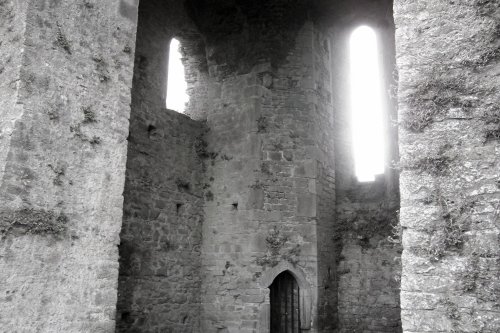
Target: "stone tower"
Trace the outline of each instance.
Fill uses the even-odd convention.
[[[500,3],[495,0],[454,1],[434,0],[252,0],[0,0],[0,332],[115,332],[274,333],[272,311],[275,296],[272,284],[285,274],[290,277],[294,332],[480,332],[491,333],[500,331],[499,230],[500,175],[499,46]],[[376,30],[382,76],[387,168],[371,183],[358,182],[354,174],[349,103],[349,35],[361,24]],[[189,98],[184,115],[165,108],[170,39],[180,40]]]

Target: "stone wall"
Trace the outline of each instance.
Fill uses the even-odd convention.
[[[203,278],[202,301],[203,305],[202,332],[250,332],[257,328],[260,304],[264,302],[264,295],[255,282],[261,270],[257,269],[251,254],[256,251],[259,245],[255,241],[255,237],[259,231],[259,217],[255,217],[255,209],[262,209],[263,201],[262,189],[250,187],[254,184],[253,173],[259,168],[260,142],[256,132],[257,125],[255,111],[258,98],[253,98],[253,93],[258,91],[256,84],[256,74],[249,74],[230,79],[220,85],[219,94],[214,100],[214,109],[209,114],[207,124],[210,130],[206,138],[208,144],[205,156],[205,164],[207,168],[207,187],[204,193],[206,218],[203,227],[203,267],[202,272]]]
[[[318,277],[317,231],[320,217],[324,225],[322,231],[326,232],[333,218],[332,201],[327,205],[326,200],[333,199],[333,170],[331,136],[327,131],[331,121],[331,103],[328,94],[330,76],[321,71],[328,61],[328,51],[324,49],[325,40],[317,31],[312,23],[308,21],[296,35],[294,44],[287,53],[286,60],[273,64],[273,59],[254,66],[249,73],[223,79],[212,91],[214,99],[213,109],[208,116],[209,131],[207,138],[209,153],[207,157],[210,186],[205,193],[206,205],[206,219],[203,231],[203,301],[204,313],[202,327],[203,332],[267,332],[269,328],[269,285],[277,274],[288,268],[306,287],[302,292],[309,297],[304,309],[303,327],[313,332],[323,331],[318,326],[318,285],[329,285],[328,262],[323,262],[322,275]],[[226,67],[219,63],[215,63],[208,69],[216,75],[225,76]],[[323,319],[328,317],[327,311],[336,307],[323,297],[322,302]],[[327,240],[322,246],[325,254],[329,249]],[[325,332],[331,328],[324,324]]]
[[[192,120],[187,116],[165,108],[169,44],[172,37],[176,37],[183,41],[182,47],[192,51],[196,38],[188,40],[179,38],[179,34],[186,36],[191,29],[180,1],[142,1],[140,6],[132,97],[132,105],[128,143],[126,180],[124,194],[124,214],[120,248],[120,271],[118,295],[116,332],[198,332],[200,315],[200,265],[201,230],[204,216],[203,212],[204,166],[203,157],[205,149],[203,136],[205,131],[204,123]],[[194,64],[188,67],[186,73],[192,84],[196,84],[196,74],[201,66]],[[185,59],[193,63],[196,54],[190,53]],[[195,95],[190,98],[202,101]]]
[[[380,179],[375,184],[357,184],[350,192],[338,191],[337,195],[343,199],[337,207],[338,211],[337,219],[343,229],[342,242],[342,251],[340,256],[338,269],[339,279],[339,324],[341,332],[401,332],[399,300],[399,295],[401,268],[400,262],[401,250],[399,238],[395,239],[393,226],[397,226],[397,216],[398,202],[393,200],[397,193],[391,196],[387,195],[384,179]]]
[[[139,331],[144,332],[188,332],[199,331],[200,302],[201,230],[203,219],[203,197],[199,194],[203,192],[202,163],[197,154],[204,126],[174,111],[164,109],[158,110],[154,115],[146,114],[139,109],[134,108],[132,113],[128,152],[127,173],[124,195],[124,216],[120,247],[120,271],[117,322],[117,332]]]
[[[0,179],[2,179],[6,160],[9,151],[11,134],[15,123],[22,113],[22,106],[17,103],[22,55],[24,50],[22,47],[24,41],[26,21],[27,2],[21,1],[3,1],[0,5],[0,31],[2,38],[0,46],[0,77],[1,81],[0,86],[0,107],[1,117],[4,121],[0,122]]]
[[[499,204],[500,200],[499,101],[499,25],[500,9],[497,1],[395,1],[397,60],[400,75],[399,86],[401,173],[401,223],[403,230],[403,268],[401,301],[403,328],[405,332],[498,332],[500,328],[498,298],[500,294],[499,265]]]
[[[172,38],[177,38],[181,44],[180,50],[183,55],[183,59],[190,98],[186,112],[191,118],[202,119],[206,109],[206,85],[204,80],[208,73],[205,54],[204,44],[199,33],[187,14],[180,0],[152,0],[141,2],[139,12],[133,87],[133,105],[142,108],[142,113],[154,114],[165,107],[167,86],[169,50],[170,43]],[[150,106],[151,110],[147,110]]]
[[[338,262],[337,276],[338,286],[339,332],[401,332],[399,301],[399,282],[401,273],[400,256],[401,251],[400,240],[394,233],[393,226],[397,226],[399,205],[398,172],[392,167],[393,161],[398,161],[397,130],[392,124],[397,117],[394,96],[389,93],[394,85],[393,71],[395,67],[394,46],[394,26],[392,18],[392,1],[369,2],[359,0],[356,5],[339,3],[337,19],[330,30],[333,43],[332,69],[334,74],[335,141],[337,216],[334,236],[340,255],[334,259]],[[381,69],[384,91],[384,99],[386,142],[386,164],[385,173],[377,177],[373,183],[359,183],[354,174],[354,163],[352,154],[351,127],[351,117],[349,104],[349,38],[353,30],[360,25],[370,25],[376,32],[378,40]],[[391,242],[389,237],[396,238]]]
[[[0,243],[0,302],[2,310],[0,325],[5,332],[26,331],[113,332],[114,326],[118,269],[118,245],[122,211],[122,195],[125,172],[126,146],[135,34],[136,7],[133,1],[0,1],[0,24],[2,31],[1,97],[2,135],[10,136],[10,145],[4,137],[1,142],[0,219],[1,238]]]
[[[336,267],[339,250],[335,243],[336,206],[335,179],[335,135],[333,98],[332,51],[333,46],[330,33],[316,25],[312,37],[312,70],[313,74],[310,82],[311,86],[305,88],[312,125],[310,130],[313,135],[315,143],[315,153],[312,158],[316,161],[316,174],[315,183],[309,182],[309,191],[317,196],[316,209],[316,219],[318,270],[317,276],[318,290],[318,332],[333,332],[338,326],[338,296]]]
[[[381,32],[386,72],[394,67],[390,1],[321,1],[145,0],[141,3],[136,55],[135,48],[137,0],[19,1],[0,0],[0,281],[1,329],[6,330],[85,332],[142,331],[201,332],[267,332],[269,323],[269,285],[282,270],[290,270],[302,288],[302,328],[310,332],[400,332],[399,317],[400,234],[403,230],[401,313],[404,332],[497,332],[499,328],[499,221],[500,183],[498,63],[500,9],[495,1],[396,1],[401,151],[401,224],[393,231],[399,202],[397,170],[389,169],[374,184],[359,184],[353,179],[345,85],[346,41],[351,26],[360,23],[372,24]],[[164,109],[168,45],[172,36],[181,40],[189,92],[188,117]],[[398,159],[396,130],[388,125],[388,163]],[[389,99],[387,124],[398,119]],[[385,84],[392,94],[392,76],[386,74]],[[119,279],[118,316],[114,312]],[[122,195],[128,158],[124,207]],[[128,120],[130,102],[132,106],[130,129]]]
[[[140,121],[143,133],[148,123],[156,131],[154,106],[163,104],[164,77],[160,76],[165,65],[160,45],[177,31],[180,37],[191,98],[188,108],[190,115],[198,119],[207,118],[208,131],[199,143],[197,154],[202,161],[202,172],[206,172],[202,188],[192,188],[196,195],[202,195],[205,201],[201,268],[201,330],[205,332],[267,332],[269,323],[269,285],[277,274],[286,268],[296,276],[306,297],[303,326],[313,332],[331,332],[337,328],[338,282],[345,281],[344,288],[350,289],[349,278],[340,280],[337,265],[341,258],[342,237],[338,238],[339,223],[335,219],[335,163],[349,159],[344,155],[334,160],[334,136],[341,137],[342,127],[334,128],[333,104],[343,100],[341,96],[332,97],[332,83],[340,81],[329,72],[332,67],[332,49],[338,48],[328,29],[305,19],[310,9],[298,0],[295,4],[277,2],[270,5],[264,16],[256,17],[252,6],[236,6],[230,2],[204,3],[187,4],[187,14],[196,27],[179,29],[180,23],[164,23],[163,19],[172,13],[182,18],[186,15],[171,2],[164,6],[159,3],[142,6],[140,15],[148,19],[146,25],[139,28],[137,67],[134,86],[137,105],[132,108],[145,115]],[[351,254],[347,237],[344,265],[377,259],[374,265],[364,267],[352,274],[367,283],[354,294],[341,293],[344,329],[394,329],[395,303],[397,311],[397,288],[390,283],[397,266],[386,259],[399,254],[390,246],[375,246],[376,251],[367,253],[365,259]],[[366,299],[354,300],[365,293],[375,300],[362,323],[355,322],[361,317],[350,301],[361,306]],[[173,140],[161,148],[167,151],[189,148],[190,138],[185,138],[186,146],[174,146]],[[391,207],[390,213],[383,211],[378,215],[387,215],[385,232],[389,235],[390,226],[389,215],[394,216],[396,208]],[[392,174],[381,188],[384,194],[381,202],[389,198],[384,192],[394,181]],[[340,173],[341,179],[347,179],[347,188],[351,189],[351,174]],[[143,282],[137,279],[129,284],[139,291]],[[387,319],[366,325],[388,311]],[[365,205],[363,209],[377,212],[378,205]],[[372,281],[379,286],[384,285],[383,291],[375,290],[369,285]],[[360,204],[354,201],[347,209],[356,210]],[[122,304],[126,306],[135,297],[127,296]],[[124,321],[139,322],[127,317],[130,313],[127,309]],[[166,289],[168,277],[159,277],[166,283],[160,288]],[[172,328],[175,323],[168,323],[163,329]],[[153,258],[161,256],[163,252],[154,252]],[[269,44],[277,47],[269,54]],[[354,241],[355,252],[361,246]],[[294,15],[294,25],[287,21]],[[230,11],[239,19],[226,15]],[[161,127],[169,126],[166,118]],[[142,248],[137,244],[131,248]]]

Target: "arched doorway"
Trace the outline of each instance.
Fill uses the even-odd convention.
[[[270,304],[271,308],[270,329],[270,333],[300,333],[300,289],[296,280],[290,272],[285,271],[278,275],[270,286]]]

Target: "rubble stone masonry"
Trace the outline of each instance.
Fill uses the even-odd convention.
[[[354,1],[262,0],[141,0],[51,0],[0,0],[0,332],[138,332],[269,333],[270,285],[279,273],[288,270],[300,286],[300,331],[311,333],[348,333],[499,332],[500,113],[499,109],[500,11],[498,1],[478,0],[358,0]],[[372,184],[356,182],[351,153],[347,50],[349,33],[361,23],[371,25],[379,36],[386,100],[387,168]],[[184,115],[165,108],[169,43],[173,37],[179,39],[190,99]]]
[[[0,1],[0,111],[1,115],[0,182],[0,308],[0,330],[4,332],[110,332],[114,331],[118,270],[118,245],[121,223],[126,154],[137,8],[136,1],[7,1]]]
[[[500,318],[498,299],[500,294],[499,253],[500,158],[499,131],[500,118],[499,65],[499,28],[500,8],[497,1],[395,1],[397,60],[399,72],[399,99],[401,174],[401,224],[403,232],[401,311],[404,332],[499,332]]]

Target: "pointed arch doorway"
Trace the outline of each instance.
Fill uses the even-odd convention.
[[[289,271],[284,271],[277,276],[269,287],[270,291],[270,305],[271,309],[270,318],[270,333],[300,333],[300,329],[301,325],[300,320],[300,288],[294,276]]]

